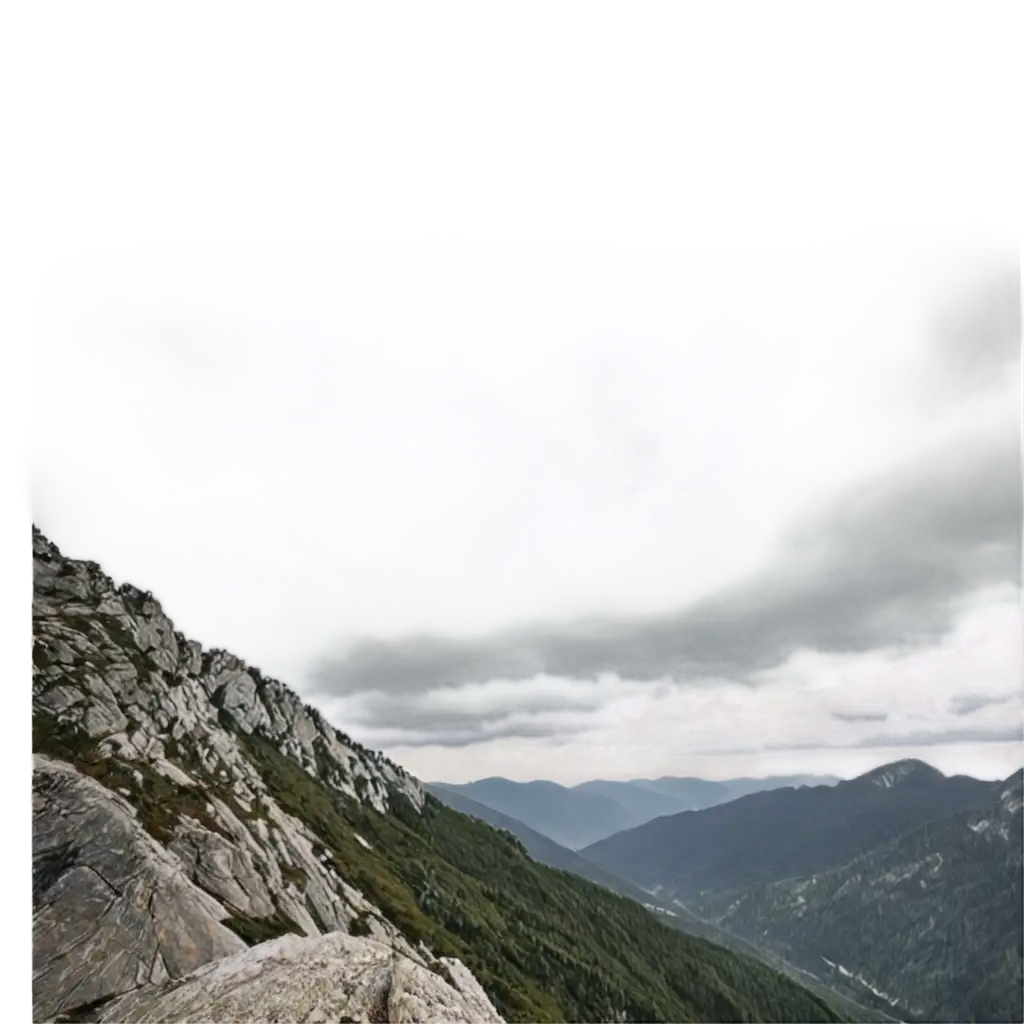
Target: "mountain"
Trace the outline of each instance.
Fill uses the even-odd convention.
[[[774,776],[759,778],[745,777],[720,781],[710,781],[692,777],[677,777],[665,776],[655,779],[636,779],[624,784],[630,787],[660,794],[675,803],[675,810],[667,813],[676,813],[687,810],[700,810],[736,799],[751,793],[781,788],[823,785],[834,785],[840,781],[836,776],[796,775],[792,776]],[[624,797],[628,798],[624,791],[620,791]]]
[[[501,1022],[501,1018],[474,978],[458,960],[431,956],[425,948],[413,949],[373,906],[352,891],[346,901],[353,914],[347,929],[308,938],[290,934],[264,943],[256,940],[293,928],[281,912],[262,918],[231,917],[229,901],[210,896],[231,880],[190,877],[189,865],[160,845],[139,820],[129,802],[65,762],[35,754],[33,778],[33,1019],[59,1021],[306,1020],[400,1019],[390,1013],[400,1005],[428,1006],[433,1013],[417,1019]],[[208,991],[209,967],[235,981],[228,992]],[[257,875],[243,871],[236,880],[241,902]],[[207,863],[206,871],[220,869],[225,874],[240,862]],[[198,1006],[186,998],[190,992],[208,997]],[[266,974],[274,993],[264,992],[259,975]],[[301,879],[304,866],[281,864]],[[273,969],[260,972],[270,957]]]
[[[729,799],[734,799],[757,792],[783,788],[792,788],[822,786],[832,786],[841,781],[838,777],[829,775],[792,775],[790,776],[774,776],[763,778],[744,777],[728,780],[724,783],[729,790]]]
[[[495,777],[464,784],[437,783],[449,791],[457,793],[518,820],[563,846],[576,850],[599,839],[642,822],[644,818],[603,793],[576,790],[545,780],[519,782]]]
[[[693,778],[668,777],[623,781],[594,779],[569,788],[547,780],[520,782],[494,777],[464,784],[432,783],[511,817],[565,847],[576,850],[622,831],[638,826],[658,817],[717,805],[752,792],[796,785],[831,785],[839,780],[829,776],[790,776],[759,779],[744,778],[717,782]]]
[[[650,906],[650,895],[628,881],[607,871],[599,865],[531,828],[518,820],[477,802],[445,786],[431,783],[426,785],[427,791],[452,809],[485,822],[495,828],[511,833],[521,842],[528,855],[538,862],[561,871],[567,871]]]
[[[677,813],[689,807],[674,796],[629,781],[593,780],[573,786],[570,792],[582,794],[597,794],[613,801],[623,809],[631,820],[629,825],[622,827],[633,827],[660,816]]]
[[[698,918],[681,905],[660,898],[607,871],[574,851],[560,845],[518,821],[437,784],[427,784],[428,791],[452,808],[512,834],[522,842],[529,855],[534,859],[556,869],[573,873],[635,900],[656,915],[669,926],[745,955],[761,959],[821,995],[853,1019],[861,1021],[893,1021],[892,1017],[855,1001],[856,992],[848,991],[839,992],[816,979],[811,972],[794,966],[772,950],[760,949],[754,944],[712,922]]]
[[[677,777],[665,776],[655,779],[641,779],[631,780],[625,784],[635,791],[655,793],[672,802],[676,806],[672,814],[687,810],[701,809],[728,801],[733,798],[729,785],[723,781],[711,781],[693,777]]]
[[[875,848],[832,871],[757,887],[723,903],[718,922],[733,932],[774,949],[792,961],[820,973],[824,966],[836,982],[863,998],[871,990],[901,1014],[928,1021],[1019,1021],[1024,1019],[1024,941],[1024,893],[1022,889],[1022,773],[1005,781],[989,806],[932,821]]]
[[[111,581],[95,563],[68,559],[38,531],[33,530],[33,1016],[35,1020],[281,1020],[303,1012],[305,1019],[424,1020],[841,1020],[830,1003],[762,963],[666,926],[635,901],[531,859],[519,840],[445,806],[398,766],[345,736],[282,684],[223,650],[205,650],[179,633],[151,594]]]
[[[699,908],[709,895],[731,892],[790,877],[817,874],[842,865],[860,853],[932,819],[985,805],[991,799],[994,783],[957,776],[948,778],[920,761],[907,760],[834,785],[761,791],[711,808],[659,818],[589,846],[581,851],[588,858],[640,885]]]

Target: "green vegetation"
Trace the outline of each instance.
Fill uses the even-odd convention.
[[[115,791],[126,789],[131,792],[131,802],[144,828],[160,842],[167,843],[172,838],[174,826],[185,814],[211,830],[224,834],[223,829],[215,817],[207,811],[208,795],[213,794],[223,801],[241,818],[249,817],[228,789],[206,779],[202,788],[183,785],[165,777],[145,761],[129,761],[103,754],[98,744],[82,731],[60,723],[48,712],[36,708],[33,718],[33,750],[70,763],[83,773]],[[182,755],[191,752],[184,740],[176,750],[176,760],[188,771],[188,758]]]
[[[287,934],[304,935],[302,929],[280,912],[270,918],[254,919],[236,912],[222,922],[238,935],[250,946]]]
[[[535,1021],[625,1019],[651,1021],[737,1020],[838,1020],[837,1014],[825,1002],[766,966],[662,925],[640,905],[569,874],[547,868],[529,859],[516,839],[448,808],[430,796],[420,815],[399,795],[392,795],[393,813],[387,815],[334,795],[262,737],[239,737],[279,804],[314,830],[339,873],[358,888],[414,943],[421,939],[438,955],[459,957],[471,968],[501,1012],[509,1021]],[[356,832],[374,847],[368,852],[355,837]]]
[[[356,936],[364,936],[371,934],[370,919],[370,915],[365,912],[360,912],[349,922],[349,934]]]
[[[229,711],[219,708],[219,724],[232,731],[275,800],[317,836],[315,854],[364,895],[414,945],[421,940],[437,956],[459,957],[474,973],[504,1018],[513,1021],[833,1021],[842,1019],[827,1002],[762,963],[665,926],[638,903],[575,876],[531,861],[518,838],[446,807],[431,796],[419,812],[402,793],[390,793],[390,813],[380,813],[311,776],[267,737],[239,733]],[[37,703],[33,721],[33,749],[66,761],[114,791],[125,791],[148,833],[165,844],[184,815],[220,832],[219,824],[206,810],[208,800],[219,798],[244,821],[266,816],[266,806],[257,800],[250,812],[241,807],[216,770],[204,773],[193,737],[165,743],[165,754],[201,785],[183,785],[161,775],[151,763],[127,761],[108,752],[68,718],[63,720]],[[91,640],[86,655],[76,653],[55,673],[58,655],[68,651],[37,628],[34,655],[37,667],[34,693],[64,680],[87,692],[87,676],[112,671],[115,664],[134,663],[142,688],[167,678],[117,616],[83,614],[79,605],[60,614],[61,621]],[[231,906],[227,925],[249,945],[301,929],[279,910],[270,918],[254,919]],[[145,614],[152,596],[125,585],[117,590],[136,614]],[[274,700],[285,688],[250,669],[263,700]],[[371,766],[390,763],[339,733],[340,738]],[[303,870],[281,864],[282,874],[301,890],[309,883]],[[349,924],[353,934],[369,934],[371,914],[360,914]],[[357,792],[369,793],[369,783],[361,774],[349,772]],[[343,774],[314,750],[321,773]],[[202,664],[208,669],[224,652],[207,651]],[[60,560],[54,548],[36,558]],[[122,712],[148,713],[135,704]]]
[[[831,871],[847,863],[853,858],[926,822],[987,804],[992,797],[992,783],[961,776],[947,777],[921,762],[906,762],[912,771],[896,785],[879,785],[875,775],[884,769],[829,787],[787,788],[757,793],[703,810],[662,817],[589,846],[580,852],[610,871],[646,887],[659,887],[706,917],[720,898],[758,885]]]
[[[1007,813],[995,801],[986,813],[990,827],[976,831],[969,826],[982,812],[956,814],[912,831],[814,879],[792,879],[749,890],[727,906],[723,897],[721,923],[738,934],[774,949],[793,962],[822,973],[823,957],[865,978],[878,989],[901,997],[896,1010],[904,1020],[947,1021],[1019,1021],[1024,1018],[1022,850],[1021,812]],[[842,975],[836,967],[830,982],[864,999],[868,993]]]
[[[400,794],[392,794],[392,813],[384,814],[331,792],[263,737],[237,735],[277,802],[315,831],[335,870],[358,889],[414,944],[421,940],[437,955],[460,957],[473,972],[508,1021],[639,1020],[832,1021],[842,1019],[826,1002],[765,965],[666,927],[635,902],[567,873],[530,861],[517,838],[452,810],[429,796],[421,814]],[[33,718],[34,750],[68,761],[112,790],[128,789],[143,826],[162,843],[170,840],[174,824],[185,814],[216,830],[218,824],[206,811],[207,793],[214,793],[246,818],[230,793],[204,777],[205,790],[179,785],[145,764],[102,755],[97,742],[38,708]],[[226,924],[250,945],[301,929],[283,915],[253,920],[234,909]],[[187,741],[180,741],[167,752],[185,771],[195,771],[197,760]],[[352,934],[369,933],[369,916],[358,915],[351,925]],[[301,871],[282,864],[282,873],[301,887],[307,880]],[[357,832],[374,847],[370,852],[354,838]]]

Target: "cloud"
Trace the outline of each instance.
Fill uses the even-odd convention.
[[[436,745],[449,748],[460,748],[507,738],[565,742],[582,730],[579,723],[562,718],[532,719],[528,716],[513,715],[501,720],[464,720],[456,725],[425,721],[416,728],[362,726],[361,733],[365,742],[383,747],[402,746],[412,748]]]
[[[751,753],[765,750],[774,751],[830,749],[848,750],[865,749],[883,749],[904,747],[941,746],[957,744],[1024,743],[1024,724],[1010,727],[933,730],[916,730],[900,733],[877,734],[849,741],[770,743],[757,747],[730,748],[719,752],[728,754]]]
[[[950,709],[954,715],[965,716],[989,706],[1006,703],[1020,694],[1008,693],[1003,695],[967,694],[954,696],[950,702]]]
[[[119,246],[52,266],[37,297],[33,477],[37,518],[66,547],[157,593],[185,633],[238,652],[292,683],[363,740],[429,757],[444,744],[474,759],[485,750],[624,761],[670,748],[659,722],[691,753],[704,735],[721,750],[761,740],[857,744],[875,713],[899,736],[917,714],[939,731],[950,725],[944,700],[953,693],[1002,692],[1008,645],[992,641],[988,675],[959,666],[939,691],[900,674],[926,651],[942,655],[921,678],[943,676],[965,621],[1019,629],[1003,612],[1021,602],[1022,432],[1011,400],[1024,383],[1011,302],[1022,246],[961,245],[947,229],[918,244],[841,242],[741,254],[726,246],[670,246],[450,239],[383,245]]]
[[[463,746],[506,737],[559,739],[587,731],[596,712],[613,702],[638,693],[649,693],[657,699],[659,689],[664,692],[664,684],[640,684],[606,676],[598,680],[577,680],[539,675],[529,680],[495,680],[396,696],[390,693],[370,692],[344,698],[332,709],[338,719],[357,726],[364,741],[382,744]]]
[[[933,643],[953,626],[959,597],[983,587],[1003,583],[1019,586],[1021,547],[1021,476],[1019,439],[1006,431],[944,451],[843,495],[792,530],[766,568],[742,582],[676,612],[658,616],[610,618],[512,629],[485,637],[466,639],[423,636],[358,642],[345,656],[321,659],[310,676],[313,693],[337,696],[371,691],[404,696],[493,679],[526,680],[540,675],[584,679],[608,673],[633,680],[728,678],[755,682],[757,674],[780,664],[799,649],[854,653],[889,647],[914,648]]]
[[[836,711],[830,713],[830,717],[838,721],[847,722],[882,722],[887,720],[889,716],[887,712],[873,712],[869,711],[861,712],[840,712]]]
[[[32,460],[29,469],[33,513],[36,519],[57,535],[69,528],[87,528],[99,518],[92,496],[98,483],[105,478],[106,466],[95,456],[87,443],[83,443],[56,424],[37,425],[33,433]]]
[[[600,614],[583,610],[467,636],[422,631],[399,637],[346,636],[320,658],[308,676],[314,692],[415,691],[427,687],[463,688],[494,679],[526,680],[542,674],[586,682],[602,672],[641,681],[671,677],[681,686],[713,676],[753,684],[803,648],[839,653],[903,649],[940,640],[957,623],[957,602],[999,588],[1020,591],[1024,529],[1024,440],[1017,417],[998,411],[932,436],[901,461],[851,477],[784,513],[774,532],[772,557],[745,578],[698,596],[696,600],[652,613]],[[834,385],[841,404],[884,407],[915,425],[937,421],[985,393],[1005,388],[1007,368],[1021,359],[1021,259],[976,257],[953,261],[915,303],[915,320],[895,349],[839,374]],[[654,458],[658,450],[651,441],[637,441],[634,458]]]

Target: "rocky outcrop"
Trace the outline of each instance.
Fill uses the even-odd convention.
[[[33,993],[36,1018],[42,1019],[149,984],[183,976],[211,960],[244,950],[246,944],[222,923],[229,915],[223,906],[188,880],[178,860],[146,833],[127,802],[66,764],[36,755],[33,776]]]
[[[33,693],[37,748],[82,766],[82,758],[100,761],[106,769],[123,768],[116,785],[136,809],[153,793],[147,825],[153,829],[155,817],[163,820],[162,838],[179,857],[196,882],[243,913],[265,918],[279,912],[311,935],[340,928],[363,907],[349,907],[338,874],[313,853],[318,838],[302,823],[279,808],[240,743],[240,737],[257,734],[342,798],[360,801],[383,813],[396,798],[421,808],[425,796],[419,782],[394,765],[343,736],[287,688],[223,651],[205,652],[176,633],[155,599],[127,585],[117,588],[94,563],[65,560],[54,546],[39,533],[34,536],[35,573]],[[183,787],[195,791],[194,799],[178,799]],[[106,785],[112,782],[110,770],[95,773]]]
[[[203,967],[179,982],[142,989],[105,1007],[100,1021],[174,1024],[206,1021],[295,1022],[357,1021],[376,1022],[497,1022],[501,1019],[476,981],[459,961],[442,960],[434,971],[375,940],[336,933],[317,938],[281,937]]]
[[[343,735],[286,687],[224,651],[207,651],[178,634],[154,597],[129,585],[116,586],[95,563],[68,560],[40,532],[34,531],[33,785],[34,1017],[38,1020],[99,1005],[129,992],[182,977],[211,962],[287,933],[314,938],[356,928],[374,948],[392,950],[400,963],[434,978],[443,965],[419,940],[414,946],[350,879],[300,804],[281,805],[265,779],[266,757],[287,763],[301,779],[315,780],[334,803],[354,802],[385,814],[401,803],[404,813],[418,814],[425,799],[421,784],[402,769]],[[475,986],[466,969],[454,961],[444,971]],[[346,947],[335,935],[335,966]],[[208,1009],[199,1018],[219,1019]]]
[[[243,735],[258,733],[340,793],[385,812],[398,795],[420,808],[425,797],[420,783],[390,761],[352,742],[281,683],[263,676],[234,655],[218,650],[206,652],[177,633],[156,600],[127,583],[117,588],[95,563],[68,560],[38,531],[33,536],[34,570],[34,708],[60,717],[66,728],[79,728],[109,751],[127,758],[146,758],[166,774],[166,747],[184,738],[200,741],[197,753],[204,769],[222,772],[245,798],[254,780],[239,758],[235,738],[223,729],[222,714]]]
[[[323,937],[306,914],[312,939],[291,935],[249,947],[226,924],[234,907],[257,919],[279,912],[249,850],[201,828],[179,834],[167,849],[145,831],[128,801],[64,762],[35,754],[33,778],[33,996],[35,1020],[51,1020],[62,1015],[84,1020],[92,1009],[106,1020],[172,1021],[265,1020],[497,1021],[501,1019],[471,974],[458,960],[434,957],[422,947],[415,949],[379,916],[369,928],[373,938],[359,938],[337,931]],[[333,897],[350,911],[376,916],[376,910],[358,892],[338,881],[343,897]]]

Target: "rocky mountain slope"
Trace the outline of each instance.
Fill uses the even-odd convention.
[[[502,1020],[461,962],[426,957],[396,941],[352,937],[338,930],[320,938],[284,937],[249,948],[225,922],[225,905],[188,879],[185,865],[147,833],[125,799],[65,763],[35,754],[34,773],[35,1019],[53,1019],[70,1010],[76,1019],[84,1019],[91,1008],[103,1021],[322,1020],[352,1019],[478,1021]]]
[[[271,1019],[273,992],[291,992],[308,1020],[500,1019],[519,1020],[835,1020],[839,1016],[828,1003],[756,961],[666,928],[636,902],[533,861],[515,838],[443,806],[397,765],[353,742],[281,684],[222,650],[205,651],[178,633],[151,594],[111,581],[95,563],[70,560],[34,530],[33,823],[33,996],[35,1020],[164,1020]]]
[[[646,888],[656,888],[663,896],[677,898],[700,911],[706,898],[790,877],[808,875],[837,867],[867,850],[929,820],[988,804],[998,784],[959,776],[948,778],[921,761],[902,761],[835,785],[758,792],[709,809],[659,818],[581,850],[586,857]]]
[[[1022,889],[1022,790],[1020,773],[1005,782],[989,806],[927,823],[829,872],[761,886],[723,903],[717,920],[731,931],[777,950],[791,960],[830,977],[833,982],[865,999],[870,992],[904,1016],[930,1021],[1019,1021],[1024,1019],[1024,893]]]

